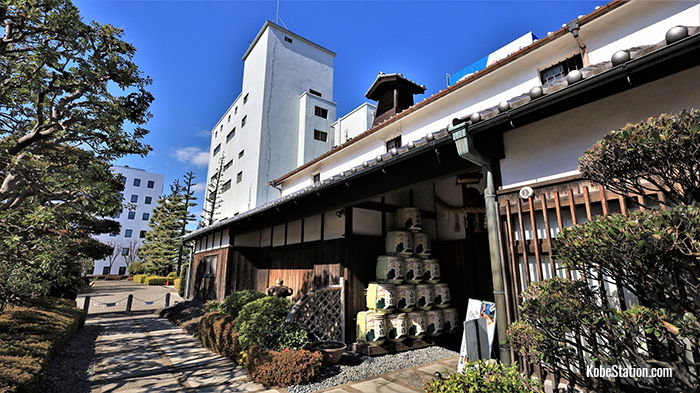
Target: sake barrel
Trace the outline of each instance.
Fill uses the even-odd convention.
[[[447,308],[442,310],[443,315],[444,327],[444,332],[450,334],[458,333],[457,332],[459,328],[459,324],[458,313],[456,308]]]
[[[407,313],[408,337],[414,339],[419,339],[425,336],[427,329],[427,319],[424,311],[415,311]]]
[[[410,207],[408,208],[401,208],[396,210],[395,218],[396,224],[396,229],[407,230],[414,232],[420,232],[422,228],[422,222],[420,214],[420,210],[417,208]]]
[[[424,267],[422,259],[413,257],[409,257],[404,259],[405,271],[405,281],[412,284],[419,284],[422,282],[424,274]]]
[[[438,283],[433,286],[434,300],[434,305],[439,308],[448,308],[450,304],[451,299],[450,298],[450,294],[449,287],[447,283]]]
[[[424,274],[423,278],[425,282],[434,284],[439,282],[441,277],[439,261],[436,259],[424,259],[424,265],[423,263],[424,270]]]
[[[434,337],[440,335],[443,331],[444,327],[444,323],[443,314],[442,310],[433,310],[431,311],[426,311],[427,327],[427,334]]]
[[[394,284],[380,283],[370,283],[367,289],[366,298],[366,302],[367,308],[376,312],[385,313],[391,313],[395,307],[395,298],[394,294],[396,289]]]
[[[396,299],[396,308],[401,311],[406,312],[412,311],[416,305],[416,290],[415,285],[407,284],[403,285],[398,285],[396,291],[397,294]]]
[[[430,310],[434,304],[434,296],[432,290],[432,286],[428,284],[420,284],[416,286],[416,303],[418,308],[422,310]]]
[[[402,341],[406,338],[408,334],[407,317],[405,313],[394,313],[386,316],[386,320],[387,338],[389,341],[398,342]]]
[[[413,237],[411,233],[407,231],[391,231],[387,233],[385,245],[387,254],[392,255],[397,255],[407,257],[412,255],[413,251]]]
[[[399,284],[403,282],[405,273],[404,268],[404,262],[402,258],[397,256],[380,256],[377,258],[376,271],[376,276],[378,281],[382,282],[386,282]]]
[[[362,311],[357,314],[357,322],[356,326],[357,336],[357,341],[371,345],[379,345],[383,344],[386,338],[386,322],[384,314],[371,311]]]
[[[424,258],[429,258],[431,254],[431,241],[429,236],[425,233],[414,233],[413,236],[414,254],[419,257]]]

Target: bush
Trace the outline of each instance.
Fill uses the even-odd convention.
[[[235,318],[237,317],[243,307],[250,302],[257,300],[266,296],[264,293],[252,290],[241,290],[243,291],[238,291],[226,297],[219,305],[219,311]]]
[[[149,276],[145,279],[144,283],[147,285],[166,285],[167,281],[168,282],[173,280],[167,277],[157,276]]]
[[[176,278],[173,283],[175,289],[178,289],[178,293],[179,292],[181,285],[181,280],[180,278]]]
[[[186,283],[187,277],[187,272],[189,267],[189,263],[184,263],[181,268],[180,277],[179,275],[180,283],[180,284],[178,288],[178,294],[183,298],[185,297],[185,293],[186,285],[182,285],[182,283]]]
[[[0,314],[0,392],[31,392],[37,389],[50,359],[60,351],[74,333],[83,325],[85,318],[83,311],[75,307],[73,301],[53,298],[34,298],[16,306],[10,306]]]
[[[179,277],[177,276],[179,275],[175,272],[171,272],[167,274],[166,277],[173,278]]]
[[[255,344],[263,349],[278,350],[287,348],[292,349],[300,349],[309,345],[308,335],[304,329],[294,324],[286,322],[285,319],[291,307],[291,302],[282,298],[267,296],[244,305],[237,317],[237,331],[239,335],[239,342],[242,349],[246,350]]]
[[[280,351],[271,351],[255,346],[254,345],[246,355],[245,364],[250,377],[255,381],[266,386],[286,386],[294,384],[298,384],[306,382],[319,375],[322,367],[322,353],[305,350],[291,350],[287,349]]]
[[[162,309],[159,313],[160,317],[165,318],[180,327],[188,333],[197,336],[199,335],[199,323],[203,315],[202,304],[199,300],[191,300],[178,303],[170,307]]]
[[[138,274],[133,276],[133,281],[139,283],[144,283],[146,278],[149,276],[146,274]]]
[[[216,313],[220,312],[220,310],[221,302],[214,300],[209,300],[203,305],[203,309],[204,313]]]
[[[213,351],[236,361],[240,358],[240,350],[238,346],[238,334],[234,331],[235,321],[230,316],[219,313],[210,313],[203,316],[199,323],[199,338],[203,346]]]
[[[509,366],[493,361],[478,361],[466,365],[462,373],[455,373],[451,375],[446,379],[435,379],[424,386],[425,393],[461,393],[465,392],[476,393],[539,393],[543,392],[542,386],[538,381],[533,378],[527,378],[520,374],[516,363]]]

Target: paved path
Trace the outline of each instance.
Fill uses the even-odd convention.
[[[77,297],[76,302],[77,306],[81,308],[84,306],[85,297],[90,296],[89,314],[109,312],[126,311],[127,298],[129,294],[133,294],[132,311],[153,310],[165,307],[165,298],[166,294],[170,294],[170,305],[183,301],[174,287],[158,286],[150,286],[126,280],[112,281],[101,280],[95,282],[87,293],[81,294]]]
[[[378,376],[362,381],[354,382],[330,388],[322,391],[325,393],[409,393],[424,392],[423,387],[425,383],[435,379],[434,372],[440,372],[444,378],[455,372],[458,358],[459,357],[455,356],[427,364],[411,368],[404,369]]]

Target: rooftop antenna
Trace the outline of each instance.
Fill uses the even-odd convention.
[[[281,23],[286,29],[287,27],[285,23],[281,18],[279,14],[280,12],[280,0],[276,0],[276,14],[275,23],[279,25]]]

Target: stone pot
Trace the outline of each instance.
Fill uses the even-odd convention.
[[[322,353],[323,359],[323,365],[326,366],[334,365],[338,363],[347,347],[348,346],[344,343],[336,341],[320,341],[322,342],[317,342],[312,345],[312,348]]]

